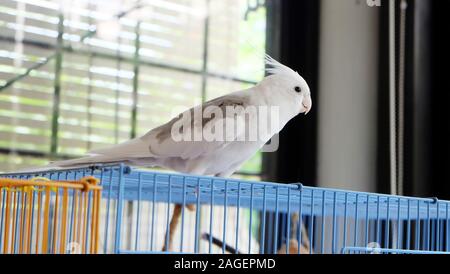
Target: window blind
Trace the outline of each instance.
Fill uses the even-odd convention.
[[[265,33],[265,10],[260,9],[244,20],[247,4],[245,0],[226,1],[208,0],[156,0],[140,1],[142,8],[135,9],[137,1],[76,0],[68,1],[44,0],[5,0],[0,3],[0,87],[32,67],[40,64],[50,57],[50,61],[0,92],[0,171],[8,171],[27,166],[44,164],[49,158],[60,158],[80,156],[88,150],[102,147],[127,140],[167,121],[175,114],[201,102],[251,85],[262,78],[264,65],[263,60]],[[244,167],[244,171],[257,174],[260,170],[261,155],[257,156]],[[60,18],[62,18],[62,43],[58,44]],[[55,97],[55,86],[60,78],[59,97]],[[61,66],[57,61],[57,54],[61,54]],[[56,150],[52,152],[52,142],[56,142]],[[57,127],[52,124],[56,114]]]

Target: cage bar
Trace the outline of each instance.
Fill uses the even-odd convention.
[[[66,181],[50,180],[51,174],[46,177],[40,176],[10,176],[0,179],[0,254],[34,254],[97,253],[98,249],[100,205],[101,186],[97,185],[100,179],[90,176],[75,180]],[[80,229],[83,222],[83,233],[81,237]],[[91,210],[87,209],[88,201],[91,205]],[[77,201],[85,201],[78,205]],[[59,172],[58,177],[64,174]]]

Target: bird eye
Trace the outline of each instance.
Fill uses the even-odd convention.
[[[298,86],[296,86],[295,89],[295,91],[299,93],[300,91],[301,93],[301,88]]]

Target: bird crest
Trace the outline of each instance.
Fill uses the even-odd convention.
[[[266,54],[265,57],[266,68],[266,72],[270,75],[284,75],[290,77],[299,77],[299,74],[295,71],[290,68],[289,67],[282,64],[270,56]]]

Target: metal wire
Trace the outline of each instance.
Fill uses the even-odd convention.
[[[405,121],[405,76],[406,36],[406,14],[408,5],[406,0],[402,0],[400,3],[400,12],[399,41],[399,52],[398,85],[398,138],[397,142],[398,150],[398,184],[397,188],[398,194],[403,195],[404,191],[403,189],[404,181],[404,143]]]
[[[395,0],[390,0],[389,3],[389,63],[390,81],[389,79],[390,87],[389,91],[390,113],[390,181],[390,193],[394,195],[397,194],[397,188],[398,184],[397,179],[397,142],[396,144],[397,136],[396,134],[397,130],[397,124],[396,111],[397,107],[396,100],[396,45],[396,7]]]
[[[62,173],[56,175],[50,175],[46,178],[25,179],[25,176],[20,176],[16,179],[12,178],[0,178],[0,211],[1,215],[0,230],[0,253],[25,254],[38,253],[61,253],[72,252],[72,239],[76,239],[81,253],[98,253],[100,195],[101,187],[97,186],[98,180],[89,176],[76,181],[60,181]],[[72,224],[75,217],[83,221],[83,232],[81,236],[78,229],[72,230]],[[70,198],[84,199],[85,203],[81,205],[69,203]],[[75,227],[80,228],[81,222]],[[56,176],[55,180],[48,179]]]

